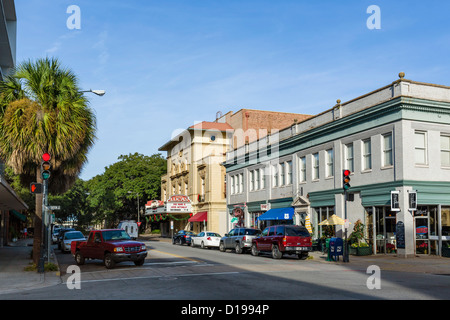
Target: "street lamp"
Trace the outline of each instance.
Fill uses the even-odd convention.
[[[129,194],[136,194],[137,196],[138,213],[138,229],[139,231],[140,221],[140,214],[139,199],[139,193],[135,192],[137,193],[130,191],[126,192]]]
[[[95,94],[99,96],[101,96],[105,95],[106,91],[104,90],[95,90],[89,89],[91,90],[84,90],[79,92],[90,92]]]

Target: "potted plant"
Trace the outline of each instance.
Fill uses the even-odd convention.
[[[349,242],[351,243],[349,250],[349,254],[361,256],[364,255],[368,255],[372,254],[372,249],[366,241],[365,242],[364,235],[365,225],[360,221],[362,220],[357,220],[354,226],[353,231],[349,238]]]
[[[396,249],[394,244],[388,243],[386,245],[386,252],[389,253],[396,253]]]

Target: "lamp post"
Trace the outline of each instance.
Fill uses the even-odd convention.
[[[90,89],[88,90],[84,90],[79,92],[90,92],[95,94],[99,96],[101,96],[105,95],[106,91],[104,90],[94,90]]]
[[[139,193],[135,192],[137,193],[131,191],[126,192],[129,194],[133,194],[135,193],[137,196],[137,204],[138,212],[137,210],[138,214],[137,216],[138,218],[138,233],[139,235],[140,219],[140,214],[139,199]]]

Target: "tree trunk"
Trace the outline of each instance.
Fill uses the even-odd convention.
[[[35,197],[36,201],[35,206],[34,232],[33,251],[33,262],[37,265],[39,264],[39,260],[41,255],[41,249],[43,238],[42,230],[43,228],[42,214],[43,194],[36,194]],[[36,171],[36,179],[37,183],[42,183],[41,170],[39,164]]]

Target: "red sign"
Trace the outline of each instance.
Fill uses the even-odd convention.
[[[428,227],[426,226],[420,226],[416,228],[416,234],[427,234],[428,232]]]
[[[138,227],[140,227],[141,223],[142,222],[137,222]]]
[[[188,197],[184,195],[173,195],[175,196],[171,196],[167,201],[168,202],[190,202],[190,201],[189,197]]]

